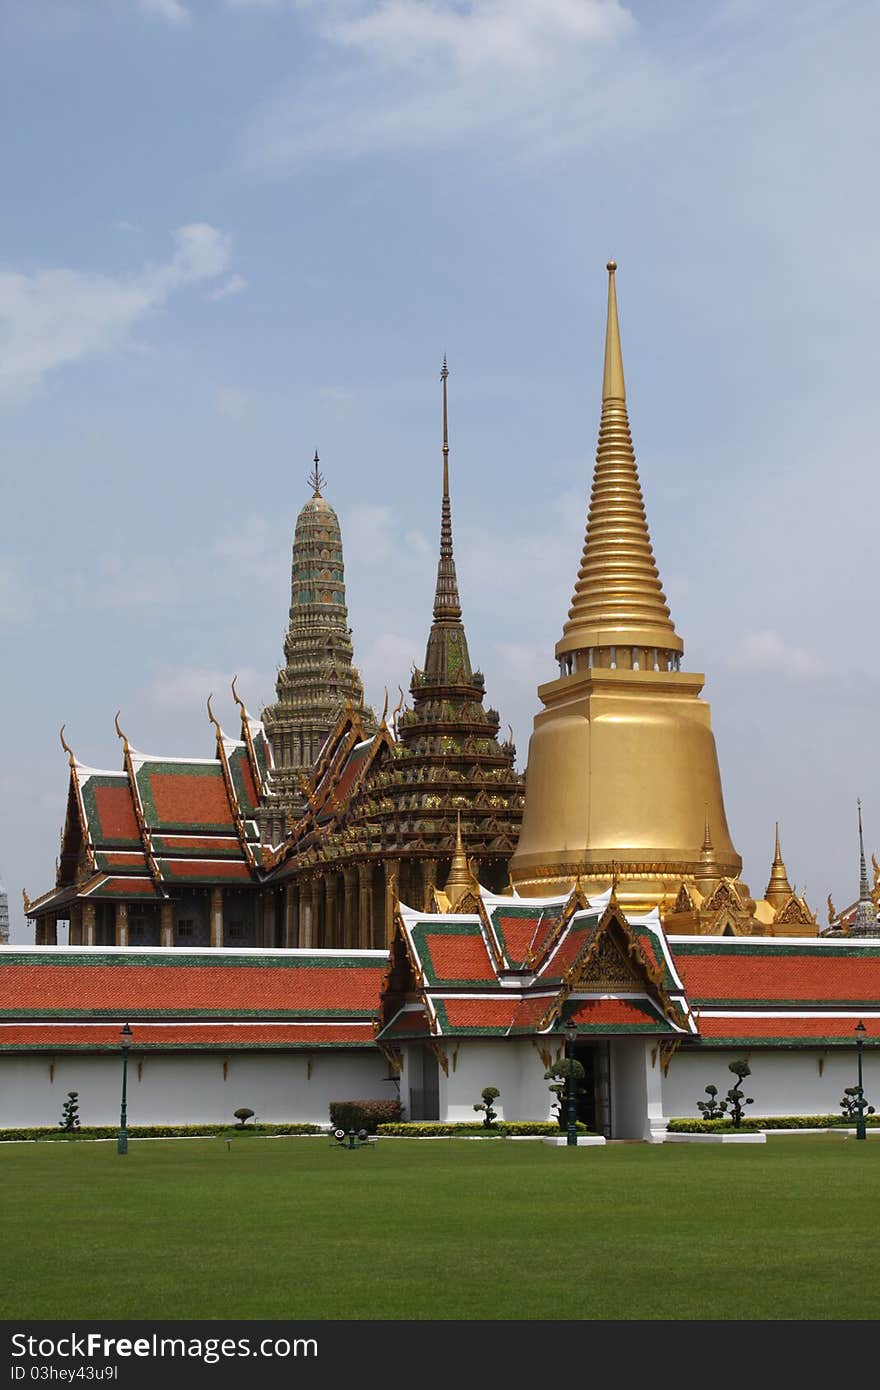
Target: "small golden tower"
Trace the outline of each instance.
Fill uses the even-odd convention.
[[[779,823],[776,821],[775,836],[775,851],[767,887],[765,891],[765,899],[778,912],[792,896],[793,892],[788,880],[785,865],[781,855],[779,835]]]
[[[556,649],[560,677],[538,688],[544,710],[536,716],[529,753],[523,825],[509,871],[516,890],[523,895],[548,895],[568,891],[579,874],[589,892],[606,888],[616,864],[620,877],[618,896],[625,910],[644,908],[675,895],[683,878],[706,874],[701,848],[706,816],[714,831],[714,875],[736,879],[742,866],[727,826],[709,706],[699,698],[705,677],[680,671],[683,642],[674,629],[654,559],[629,428],[617,310],[614,261],[610,263],[601,423],[583,555],[568,619]]]

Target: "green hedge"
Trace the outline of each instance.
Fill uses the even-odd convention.
[[[247,1126],[245,1130],[233,1125],[208,1124],[195,1126],[128,1126],[127,1133],[129,1138],[191,1137],[207,1137],[249,1134],[266,1135],[298,1135],[323,1133],[323,1127],[315,1124],[288,1124]],[[0,1129],[0,1141],[27,1140],[46,1140],[51,1141],[85,1139],[111,1139],[117,1137],[119,1131],[118,1126],[84,1127],[70,1133],[59,1128],[18,1128]]]
[[[836,1115],[814,1116],[781,1116],[765,1118],[750,1118],[739,1127],[740,1132],[752,1132],[762,1130],[810,1129],[829,1128],[855,1128],[855,1119]],[[668,1131],[672,1133],[724,1133],[737,1131],[729,1119],[705,1121],[700,1119],[678,1118],[669,1120]],[[865,1116],[865,1125],[873,1128],[880,1126],[880,1116]]]
[[[489,1130],[481,1122],[457,1122],[412,1121],[408,1122],[379,1124],[377,1131],[379,1136],[398,1137],[442,1137],[473,1136],[483,1138],[501,1138],[511,1136],[558,1136],[564,1133],[555,1121],[543,1122],[497,1122]],[[589,1133],[580,1121],[576,1127],[579,1134]]]
[[[332,1127],[348,1131],[365,1129],[369,1134],[376,1134],[378,1126],[399,1121],[401,1116],[401,1105],[398,1099],[389,1100],[374,1100],[331,1101],[329,1108],[330,1119]]]

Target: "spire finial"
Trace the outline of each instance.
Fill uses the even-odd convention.
[[[765,900],[771,904],[778,911],[792,895],[793,890],[787,878],[787,871],[781,853],[780,843],[779,822],[775,822],[775,842],[774,855],[767,887],[765,891]]]
[[[221,727],[213,711],[212,705],[213,693],[210,693],[207,699],[207,709],[209,720],[214,726],[218,738],[222,737],[222,732]]]
[[[618,317],[615,275],[617,267],[615,260],[610,260],[606,267],[609,274],[607,319],[603,389],[603,402],[610,399],[625,401],[626,397]]]
[[[59,735],[62,747],[68,755],[69,764],[71,768],[75,768],[75,756],[72,749],[65,739],[64,732],[67,724],[62,724]]]
[[[454,912],[465,894],[474,889],[474,879],[464,850],[461,831],[461,814],[459,809],[457,816],[456,842],[449,873],[443,890],[448,902],[448,911]]]
[[[440,552],[434,606],[434,619],[460,620],[461,614],[453,552],[451,509],[449,490],[449,454],[448,431],[447,380],[449,373],[445,354],[441,371],[442,393],[442,428],[443,484],[441,518]]]
[[[860,798],[857,798],[860,860],[860,878],[859,899],[852,931],[856,935],[876,935],[880,929],[877,924],[876,911],[869,889],[863,838],[863,833]]]
[[[242,720],[247,719],[247,711],[244,702],[238,694],[236,688],[237,674],[232,678],[231,689],[235,703],[237,704],[240,710]]]
[[[313,488],[313,497],[322,497],[321,489],[325,484],[325,480],[324,476],[319,469],[319,456],[316,448],[314,456],[314,465],[308,479],[308,484]]]
[[[121,711],[117,710],[115,717],[115,729],[118,737],[123,741],[124,750],[127,754],[129,750],[129,743],[127,737],[120,726],[119,718]]]
[[[710,854],[714,856],[714,847],[711,836],[708,803],[704,803],[704,836],[702,848],[703,857]]]

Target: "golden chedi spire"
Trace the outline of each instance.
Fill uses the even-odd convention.
[[[580,875],[589,893],[606,889],[614,871],[619,874],[618,897],[625,911],[673,901],[683,880],[736,879],[742,866],[728,831],[709,706],[700,697],[705,677],[680,670],[683,644],[672,622],[654,559],[629,426],[618,316],[615,262],[610,264],[600,429],[583,552],[569,615],[555,650],[560,676],[538,688],[544,709],[537,715],[529,750],[524,816],[518,845],[510,864],[511,881],[520,895],[539,896],[565,892]]]
[[[593,649],[594,665],[610,664],[629,649],[628,663],[652,669],[676,663],[684,647],[673,626],[653,554],[628,421],[615,283],[616,262],[608,262],[609,274],[607,322],[601,418],[595,468],[583,554],[567,623],[556,649],[557,658],[563,658],[566,653]],[[607,653],[607,661],[595,657]]]
[[[459,812],[457,816],[457,824],[456,843],[448,877],[443,890],[449,905],[448,911],[454,912],[464,895],[474,890],[474,881],[463,845],[461,830],[461,817]]]
[[[786,868],[781,855],[779,833],[779,823],[776,821],[775,834],[775,850],[768,883],[764,896],[774,909],[779,910],[791,897],[793,891],[788,881]]]
[[[696,876],[697,886],[705,898],[720,883],[722,874],[719,869],[711,834],[708,807],[706,805],[703,843],[700,854],[700,871]]]

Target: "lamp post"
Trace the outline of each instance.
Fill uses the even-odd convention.
[[[577,1146],[577,1116],[574,1077],[574,1062],[573,1049],[577,1036],[577,1026],[573,1019],[569,1019],[563,1030],[565,1037],[566,1073],[567,1127],[566,1146]]]
[[[856,1140],[866,1140],[865,1107],[863,1085],[863,1038],[866,1031],[864,1023],[861,1019],[855,1027],[858,1068],[858,1090],[857,1097],[858,1111],[856,1123]]]
[[[127,1072],[128,1054],[132,1039],[132,1032],[127,1021],[120,1032],[120,1043],[123,1061],[122,1086],[120,1122],[120,1129],[117,1146],[117,1153],[121,1155],[127,1154],[128,1148],[127,1121]]]

